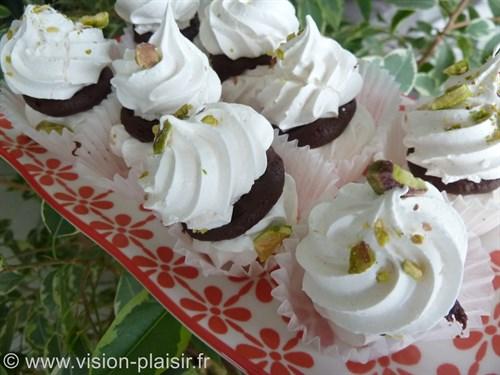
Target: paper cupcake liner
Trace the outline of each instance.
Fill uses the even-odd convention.
[[[387,144],[386,134],[390,129],[394,129],[394,122],[400,122],[400,106],[401,100],[399,87],[392,76],[385,70],[380,67],[378,63],[372,62],[360,61],[360,72],[363,78],[363,86],[361,91],[356,98],[358,105],[366,109],[373,119],[375,127],[375,136],[365,144],[360,153],[346,160],[333,159],[331,156],[325,158],[325,151],[316,149],[310,149],[309,146],[302,147],[298,147],[297,141],[292,141],[285,144],[285,146],[293,150],[305,149],[312,154],[316,154],[320,157],[334,164],[336,169],[336,173],[339,177],[336,185],[340,187],[347,183],[359,180],[367,166],[372,162],[375,155],[381,155]],[[275,137],[281,143],[287,141],[288,137],[287,134]],[[326,151],[329,154],[334,154],[334,149]],[[352,121],[362,121],[355,116]],[[352,123],[348,126],[356,126],[356,123]]]
[[[285,141],[277,137],[274,142],[272,147],[280,156],[284,163],[286,173],[294,179],[296,185],[298,200],[297,222],[301,222],[306,220],[311,209],[322,200],[333,198],[338,190],[336,184],[338,180],[333,164],[325,161],[317,155],[309,152],[303,148],[293,149],[285,145]],[[256,261],[256,253],[242,252],[235,251],[231,253],[218,254],[208,245],[204,247],[198,246],[194,248],[190,237],[177,225],[169,229],[171,235],[179,239],[173,249],[186,257],[186,262],[200,268],[205,275],[217,274],[236,275],[246,274],[252,269],[262,267],[269,270],[267,263],[263,266]],[[296,238],[298,233],[294,225],[292,238]],[[272,266],[274,261],[270,260]]]
[[[317,350],[327,355],[340,356],[344,361],[351,360],[364,363],[370,360],[396,352],[416,341],[426,341],[452,338],[457,335],[468,336],[469,330],[483,326],[480,317],[484,315],[489,315],[495,300],[491,282],[493,277],[493,273],[488,260],[487,253],[484,249],[478,237],[472,234],[469,239],[468,253],[466,258],[463,284],[459,296],[459,301],[466,311],[469,318],[467,329],[463,332],[458,323],[449,323],[444,319],[435,327],[425,333],[413,336],[408,335],[401,339],[391,338],[387,336],[367,346],[357,348],[349,345],[339,339],[339,328],[320,315],[311,300],[302,290],[302,282],[304,275],[304,271],[296,261],[295,254],[298,239],[284,241],[285,251],[274,258],[280,267],[271,274],[277,285],[271,294],[281,303],[278,309],[279,314],[289,319],[288,328],[293,332],[301,332],[303,341],[307,344],[314,346]]]

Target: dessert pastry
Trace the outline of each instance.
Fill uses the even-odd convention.
[[[235,79],[226,80],[223,84],[223,99],[229,102],[236,102],[249,105],[261,113],[275,126],[279,128],[280,132],[288,134],[288,140],[297,140],[299,146],[307,146],[319,149],[324,156],[330,159],[350,159],[355,155],[360,153],[363,148],[375,135],[375,124],[370,114],[362,105],[357,105],[355,97],[359,94],[363,81],[358,71],[358,62],[354,55],[344,49],[334,40],[321,35],[313,19],[307,15],[305,30],[282,46],[277,50],[275,64],[269,67],[260,67],[246,72]]]
[[[26,116],[31,126],[39,130],[50,132],[54,130],[60,133],[64,127],[72,131],[85,121],[87,111],[97,108],[111,93],[110,81],[113,75],[108,66],[112,59],[114,41],[106,40],[101,30],[71,20],[47,5],[39,6],[28,5],[22,19],[14,21],[0,43],[1,66],[8,86],[15,94],[22,95],[26,104]],[[85,17],[91,24],[95,24],[95,20],[90,17]]]
[[[247,106],[237,104],[215,103],[209,105],[202,111],[188,119],[180,119],[172,115],[161,117],[161,127],[145,161],[140,182],[146,195],[144,207],[154,211],[161,217],[164,225],[183,223],[184,230],[193,240],[192,247],[199,249],[208,246],[219,254],[212,254],[222,260],[222,265],[234,256],[245,258],[249,263],[259,257],[264,261],[280,245],[281,239],[291,234],[291,228],[287,226],[295,223],[297,207],[295,187],[293,179],[285,174],[282,159],[270,148],[273,138],[272,128],[266,119]]]
[[[117,98],[123,107],[121,113],[121,123],[112,127],[111,134],[111,145],[115,153],[124,157],[129,167],[137,161],[128,159],[128,155],[140,155],[140,153],[126,151],[131,148],[135,149],[140,148],[149,149],[154,138],[153,127],[159,124],[160,117],[166,114],[175,114],[180,117],[186,117],[196,112],[206,104],[218,101],[221,93],[221,84],[215,72],[211,69],[207,58],[200,50],[181,34],[174,19],[172,8],[167,7],[164,22],[151,38],[150,43],[141,43],[134,49],[126,49],[123,59],[113,61],[116,76],[110,81],[116,90]]]
[[[287,0],[276,0],[272,1],[262,0],[247,1],[243,0],[215,0],[203,3],[199,12],[200,22],[200,37],[202,45],[209,53],[212,66],[222,81],[230,77],[237,76],[248,69],[252,69],[260,65],[270,65],[272,60],[270,53],[286,40],[287,36],[297,31],[299,26],[293,5]]]
[[[432,185],[414,177],[408,172],[388,161],[377,161],[368,168],[367,183],[345,184],[333,201],[318,204],[312,211],[309,218],[309,233],[298,245],[296,253],[297,260],[305,272],[301,287],[313,302],[315,308],[328,322],[339,339],[354,347],[366,346],[387,338],[405,340],[408,336],[413,338],[428,331],[445,319],[459,319],[463,328],[466,324],[466,315],[456,302],[462,282],[468,239],[467,230],[461,217]]]
[[[403,141],[408,150],[407,160],[410,170],[416,175],[430,182],[439,189],[457,195],[483,194],[492,192],[500,187],[500,137],[499,92],[500,54],[496,54],[484,65],[476,69],[470,69],[464,60],[445,70],[450,76],[445,85],[446,92],[441,97],[425,99],[417,109],[408,113],[404,126],[406,134]]]
[[[171,5],[174,17],[182,34],[191,41],[198,35],[199,27],[199,20],[197,16],[197,12],[200,4],[200,0],[117,0],[115,4],[115,9],[119,16],[132,26],[134,35],[134,41],[139,44],[148,42],[151,37],[160,27],[168,3],[172,4]]]

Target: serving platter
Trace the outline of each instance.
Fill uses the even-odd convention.
[[[242,277],[204,276],[199,269],[185,263],[184,258],[171,250],[175,240],[152,213],[143,209],[140,203],[97,186],[76,171],[71,163],[62,160],[19,131],[0,113],[0,156],[16,170],[46,202],[83,233],[116,259],[171,313],[207,344],[248,374],[296,375],[351,374],[435,374],[444,375],[467,374],[500,374],[500,239],[497,232],[489,233],[481,238],[489,252],[494,273],[495,303],[490,317],[483,317],[483,328],[471,331],[469,337],[413,344],[402,351],[364,363],[346,362],[338,358],[321,354],[311,345],[302,342],[300,335],[287,330],[287,321],[277,314],[279,303],[270,295],[274,285],[267,269],[256,267]]]

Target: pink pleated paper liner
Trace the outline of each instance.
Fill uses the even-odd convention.
[[[280,156],[284,162],[285,170],[295,181],[298,199],[297,222],[306,220],[312,207],[323,200],[333,198],[338,190],[337,185],[338,178],[334,166],[330,163],[325,161],[317,155],[309,152],[305,148],[295,149],[288,147],[278,140],[273,143],[273,148]],[[236,275],[247,274],[249,267],[257,267],[256,254],[253,250],[249,252],[234,251],[230,253],[219,254],[213,251],[209,244],[203,247],[199,246],[193,247],[193,242],[187,234],[183,233],[179,225],[168,229],[172,235],[177,237],[178,241],[173,249],[186,257],[186,262],[200,268],[205,275],[214,274]],[[294,225],[293,230],[294,239],[298,234]],[[264,264],[265,269],[269,267]]]
[[[324,354],[338,356],[345,361],[350,360],[365,363],[370,360],[396,352],[417,341],[424,341],[450,339],[458,335],[468,336],[470,329],[482,327],[480,316],[490,314],[491,307],[495,300],[491,282],[493,277],[493,273],[489,263],[487,254],[477,236],[471,234],[465,265],[464,279],[459,299],[469,318],[467,330],[463,332],[457,323],[449,323],[444,319],[435,327],[428,332],[417,336],[407,336],[401,339],[391,338],[386,336],[371,345],[360,348],[353,347],[341,341],[335,333],[338,328],[320,315],[315,308],[313,302],[302,290],[302,282],[304,271],[297,262],[295,256],[295,251],[299,238],[284,241],[285,252],[278,254],[275,258],[279,268],[270,274],[277,284],[271,293],[280,303],[278,313],[289,320],[288,327],[292,332],[302,332],[302,340]],[[306,228],[301,229],[305,232]]]

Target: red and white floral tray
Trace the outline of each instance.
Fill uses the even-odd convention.
[[[40,196],[69,221],[121,263],[173,314],[198,336],[223,355],[248,373],[280,375],[295,374],[321,375],[330,374],[438,374],[442,375],[469,374],[500,374],[500,253],[499,238],[488,238],[491,260],[495,275],[494,284],[497,300],[492,317],[483,319],[483,329],[471,332],[470,337],[413,345],[397,353],[364,364],[352,362],[345,363],[339,359],[322,355],[313,348],[302,343],[299,336],[288,331],[286,322],[276,314],[278,305],[270,294],[273,284],[267,272],[263,270],[251,277],[231,278],[220,276],[205,277],[196,268],[184,264],[184,259],[173,252],[168,246],[173,240],[155,217],[135,203],[116,194],[91,185],[78,175],[71,164],[65,163],[27,137],[21,134],[0,114],[0,156],[16,169]]]

